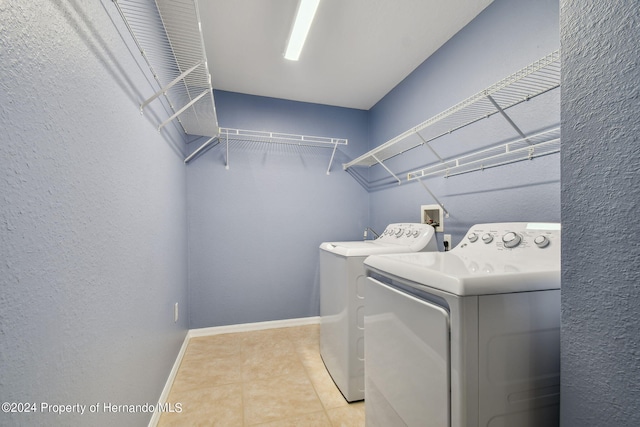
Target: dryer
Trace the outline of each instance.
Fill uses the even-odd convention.
[[[544,223],[475,224],[462,242],[449,252],[388,255],[373,255],[364,260],[367,270],[365,322],[365,362],[366,426],[431,426],[442,427],[515,426],[522,427],[557,426],[559,422],[560,352],[560,225]]]
[[[366,257],[373,254],[390,253],[405,253],[423,251],[437,251],[434,228],[430,225],[415,223],[391,223],[376,240],[337,242],[325,242],[320,245],[320,351],[325,366],[346,400],[350,402],[364,399],[364,304],[365,300],[364,285],[366,278],[363,262]]]

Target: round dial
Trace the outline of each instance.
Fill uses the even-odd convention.
[[[473,242],[477,241],[478,237],[478,235],[476,233],[472,232],[467,236],[469,241],[472,242]]]
[[[403,232],[402,228],[398,228],[396,232],[395,231],[395,236],[398,237],[400,237],[403,233]]]
[[[502,238],[503,243],[505,248],[513,248],[519,245],[521,241],[521,236],[514,232],[507,232]]]
[[[487,233],[482,236],[482,241],[486,244],[490,243],[493,241],[493,237],[491,234]]]
[[[411,229],[407,229],[405,233],[405,234],[407,237],[411,236],[412,232],[412,230]]]
[[[420,235],[420,231],[418,230],[414,230],[413,235],[414,238],[416,238]]]
[[[534,240],[534,242],[538,247],[543,248],[547,246],[550,243],[548,238],[547,237],[543,235],[538,235]]]

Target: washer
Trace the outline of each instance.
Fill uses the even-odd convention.
[[[440,427],[515,426],[522,427],[557,426],[559,421],[560,355],[560,225],[544,223],[500,223],[474,225],[460,244],[448,252],[370,256],[365,261],[367,271],[365,321],[365,364],[366,426],[433,426]]]
[[[366,278],[363,262],[366,257],[372,254],[426,251],[437,251],[434,228],[430,225],[411,223],[398,223],[389,225],[377,239],[368,241],[326,242],[320,246],[320,353],[327,369],[346,400],[350,402],[364,399],[364,285]]]

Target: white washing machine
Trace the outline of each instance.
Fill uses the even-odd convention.
[[[365,310],[365,362],[366,426],[503,427],[546,427],[559,425],[560,346],[560,225],[543,223],[500,223],[474,225],[460,244],[448,252],[370,256],[365,261],[368,277],[366,285],[367,303]]]
[[[364,400],[364,285],[366,278],[363,262],[366,257],[372,254],[389,253],[401,253],[437,250],[434,228],[430,225],[413,223],[389,224],[381,236],[372,241],[326,242],[320,245],[320,350],[322,358],[329,373],[347,401]]]

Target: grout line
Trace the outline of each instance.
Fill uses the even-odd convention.
[[[305,366],[302,356],[296,347],[296,354],[299,360],[302,365],[304,371],[307,378],[311,384],[315,394],[317,398],[321,404],[325,416],[331,426],[335,426],[331,418],[328,413],[328,409],[325,403],[319,394],[317,386],[310,374],[310,369]],[[319,342],[318,344],[318,352],[319,350]]]
[[[238,335],[234,338],[239,340],[241,359],[243,365],[246,352],[245,346],[242,339],[242,333],[247,332],[319,324],[319,318],[305,318],[303,319],[290,319],[285,321],[265,322],[255,324],[239,325],[240,328],[221,327],[217,328],[205,328],[208,330],[193,334],[189,330],[175,363],[162,395],[160,403],[164,403],[169,396],[174,381],[179,371],[180,366],[185,359],[185,354],[191,338],[198,337],[204,337],[226,333],[230,333],[233,328]],[[281,339],[292,345],[295,349],[297,360],[302,366],[306,378],[311,385],[316,397],[321,404],[322,411],[329,423],[333,426],[334,424],[327,410],[335,408],[327,408],[318,391],[320,383],[316,384],[313,380],[311,373],[312,363],[308,368],[303,361],[303,352],[299,350],[304,348],[308,349],[308,345],[298,346],[298,341],[292,334],[288,333]],[[247,423],[246,390],[245,385],[252,381],[245,381],[243,371],[240,381],[241,390],[242,420],[242,426],[250,426]],[[152,419],[149,425],[151,427],[156,426],[159,421],[159,416],[156,420]],[[308,412],[298,416],[305,416],[320,412],[321,411]]]

